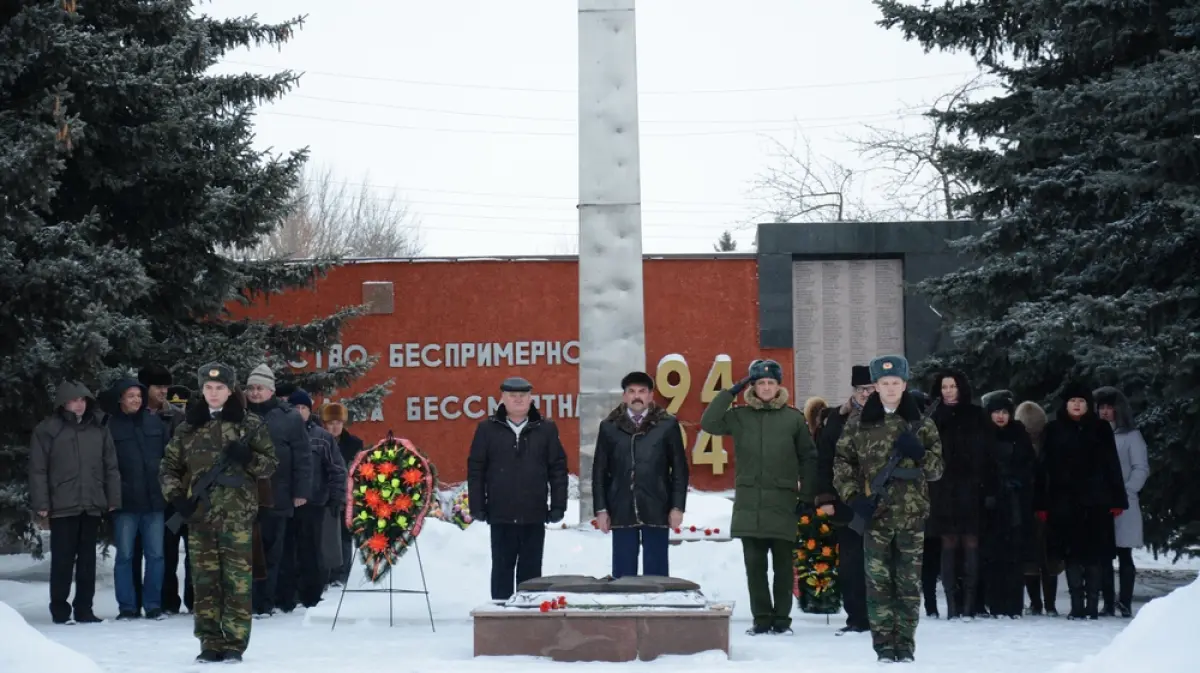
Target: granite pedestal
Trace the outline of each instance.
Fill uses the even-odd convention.
[[[730,654],[730,621],[733,609],[732,603],[714,603],[703,597],[697,584],[676,578],[656,577],[629,577],[618,580],[580,576],[554,576],[523,582],[512,599],[502,604],[485,606],[473,611],[475,656],[540,656],[563,662],[586,661],[620,662],[638,660],[649,661],[666,654],[683,655],[718,650]],[[565,598],[565,607],[542,610],[542,603]]]

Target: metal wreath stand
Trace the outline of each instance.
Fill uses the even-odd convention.
[[[394,594],[421,594],[425,596],[431,629],[436,634],[436,628],[433,616],[428,587],[419,548],[418,537],[413,537],[412,546],[416,554],[422,585],[422,590],[408,589],[397,589],[393,587],[393,577],[396,567],[392,566],[387,575],[387,588],[348,589],[348,581],[343,586],[331,628],[332,632],[335,628],[346,593],[384,593],[388,594],[389,612],[389,627],[394,627]],[[394,434],[389,429],[388,440],[394,440]],[[363,452],[371,450],[365,448]]]

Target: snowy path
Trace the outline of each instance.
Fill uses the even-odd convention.
[[[388,605],[385,595],[348,594],[336,631],[329,630],[339,594],[331,591],[317,608],[254,622],[251,643],[241,670],[251,673],[334,673],[377,669],[391,673],[439,670],[468,673],[618,669],[613,664],[560,664],[536,658],[474,658],[470,610],[487,601],[488,535],[487,525],[474,525],[464,531],[444,522],[429,521],[419,541],[438,632],[431,634],[423,596],[396,596],[397,626],[387,628]],[[731,659],[718,652],[626,665],[665,671],[762,673],[764,661],[770,670],[852,673],[879,670],[866,633],[834,637],[845,616],[807,616],[793,609],[795,636],[744,636],[750,620],[740,544],[705,540],[670,547],[671,574],[698,582],[710,599],[735,602]],[[917,633],[917,664],[896,670],[931,673],[1056,673],[1062,664],[1074,664],[1103,650],[1131,621],[1105,618],[1097,622],[1070,622],[1062,618],[1035,617],[1018,620],[982,620],[967,624],[922,619]],[[113,673],[172,673],[205,668],[191,662],[198,650],[189,615],[177,616],[163,622],[108,622],[96,625],[61,626],[50,623],[47,611],[48,586],[34,566],[45,566],[26,557],[0,557],[0,599],[45,636],[94,660],[102,670]],[[543,573],[605,575],[609,570],[610,539],[595,530],[549,530]],[[685,526],[728,528],[730,501],[713,495],[691,493]],[[110,559],[100,563],[95,609],[103,618],[116,615]],[[396,568],[397,588],[420,588],[416,554],[408,554]],[[58,673],[50,661],[32,669],[18,667],[18,672]],[[0,663],[10,644],[0,626]],[[1060,582],[1059,609],[1066,607],[1065,582]],[[1195,561],[1174,569],[1194,570]],[[1154,673],[1177,672],[1153,667]]]
[[[296,613],[254,622],[251,645],[242,669],[248,673],[332,673],[363,670],[389,660],[388,672],[444,670],[467,673],[575,670],[612,664],[560,664],[533,658],[472,658],[472,627],[467,620],[437,622],[437,634],[430,633],[429,623],[411,619],[394,627],[352,624],[330,631],[328,622],[305,624],[306,617]],[[918,662],[904,671],[936,673],[1014,673],[1049,673],[1059,664],[1072,663],[1103,648],[1129,622],[1105,619],[1097,623],[1068,622],[1064,619],[1030,618],[1018,621],[984,621],[952,624],[924,620],[918,630]],[[747,624],[738,621],[731,661],[717,653],[665,658],[646,665],[662,671],[686,670],[692,673],[761,671],[763,662],[779,662],[775,670],[801,670],[843,673],[878,670],[867,634],[833,637],[836,623],[826,626],[823,618],[800,616],[793,637],[752,637],[741,634]],[[111,673],[171,673],[198,668],[190,662],[197,650],[189,616],[179,616],[163,622],[106,623],[88,626],[53,626],[38,605],[35,612],[22,611],[29,622],[50,638],[85,655]]]

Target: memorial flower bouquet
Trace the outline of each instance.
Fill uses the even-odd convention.
[[[348,470],[349,485],[346,512],[346,524],[352,535],[370,580],[375,583],[386,577],[395,563],[404,555],[419,533],[425,518],[436,500],[436,473],[428,459],[407,439],[397,439],[389,432],[388,437],[357,455]]]
[[[834,528],[828,516],[818,509],[804,512],[799,517],[797,531],[797,543],[794,555],[795,580],[794,593],[801,611],[811,614],[835,614],[841,609],[841,601],[838,586],[838,548]]]

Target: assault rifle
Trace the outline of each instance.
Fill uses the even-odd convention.
[[[869,488],[870,492],[869,499],[871,506],[871,518],[878,508],[893,479],[898,478],[902,480],[910,481],[918,479],[922,473],[922,468],[901,468],[897,466],[903,458],[894,448],[893,452],[884,468],[871,480]],[[930,417],[939,405],[941,399],[935,399],[928,407],[918,420],[910,423],[910,431],[915,434],[919,432],[925,420]],[[870,522],[870,518],[855,512],[854,516],[848,527],[858,535],[863,535]]]
[[[226,453],[222,452],[218,459],[209,470],[202,475],[192,486],[192,495],[189,501],[195,511],[199,509],[198,505],[203,504],[207,510],[211,508],[211,492],[216,486],[241,487],[245,481],[240,477],[223,473],[231,463]],[[186,524],[186,518],[177,510],[172,517],[166,522],[166,526],[172,533],[177,535],[180,528]]]

